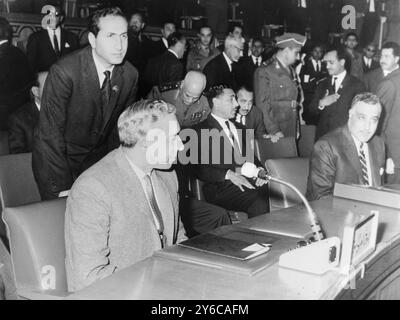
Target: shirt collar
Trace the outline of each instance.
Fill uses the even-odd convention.
[[[7,40],[1,40],[0,43],[1,46],[3,44],[9,41]]]
[[[41,104],[37,103],[37,101],[34,101],[35,104],[38,110],[40,111],[40,105]]]
[[[390,72],[382,69],[384,76],[385,77],[389,74],[398,69],[399,67],[400,66],[396,66],[396,68],[391,71]]]
[[[360,146],[362,142],[356,138],[352,133],[351,135],[356,146],[356,148],[359,155],[360,152]],[[368,143],[364,142],[363,143],[363,149],[364,153],[368,152]]]
[[[125,156],[131,167],[137,176],[140,180],[143,180],[146,175],[148,175],[150,176],[153,170],[152,170],[147,174],[141,169],[130,159],[129,158],[127,154],[125,154]]]
[[[345,70],[343,71],[339,74],[331,77],[334,78],[335,76],[336,80],[336,84],[338,85],[342,83],[347,73],[347,71]]]
[[[179,58],[176,52],[171,49],[168,49],[168,51],[175,55],[175,56],[178,60]]]
[[[168,42],[164,37],[160,38],[162,39],[162,41],[166,48],[168,48]]]
[[[47,29],[49,36],[53,37],[55,31],[56,36],[59,38],[61,34],[61,28],[59,27],[55,28],[57,29],[52,29],[48,27],[47,28]]]
[[[232,66],[231,66],[233,62],[225,53],[224,51],[223,53],[222,53],[226,61],[227,62],[230,69],[231,71]]]
[[[111,72],[110,78],[111,77],[114,67],[114,65],[113,64],[110,68],[106,69],[101,62],[100,62],[95,53],[93,49],[92,52],[92,54],[97,72],[98,74],[100,84],[100,88],[102,85],[105,77],[104,72],[107,70]]]
[[[225,119],[218,116],[213,113],[210,114],[218,121],[218,123],[222,126],[226,126],[225,122],[230,120],[226,119]]]

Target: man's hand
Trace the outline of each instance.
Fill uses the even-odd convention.
[[[388,158],[386,161],[386,173],[389,174],[394,174],[394,163],[392,159],[393,158]]]
[[[255,184],[257,187],[260,187],[268,183],[268,180],[257,178],[256,177]]]
[[[255,189],[255,187],[243,176],[230,170],[229,169],[226,175],[226,179],[230,180],[234,185],[235,185],[243,192],[245,191],[243,187],[247,187],[249,189]]]
[[[319,106],[323,108],[321,110],[325,108],[325,107],[330,105],[334,103],[339,99],[340,95],[339,96],[336,92],[335,94],[329,95],[320,100],[319,105]]]

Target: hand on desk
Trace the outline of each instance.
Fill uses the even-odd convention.
[[[244,187],[246,187],[249,189],[255,189],[255,187],[243,176],[230,170],[229,169],[226,175],[226,179],[230,180],[233,184],[237,186],[243,193],[244,191]]]

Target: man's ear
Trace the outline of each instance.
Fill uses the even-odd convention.
[[[38,86],[34,86],[31,88],[31,92],[34,97],[37,98],[39,97],[39,88]]]
[[[399,56],[395,56],[397,57],[394,59],[396,59],[396,63],[399,64],[400,57]]]
[[[92,48],[95,48],[96,46],[95,42],[96,38],[95,35],[91,32],[89,32],[88,37],[89,42]]]

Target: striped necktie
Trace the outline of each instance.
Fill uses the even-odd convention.
[[[359,153],[359,157],[362,173],[362,181],[364,185],[369,185],[368,170],[367,163],[365,155],[363,148],[364,144],[362,142],[360,145]]]

